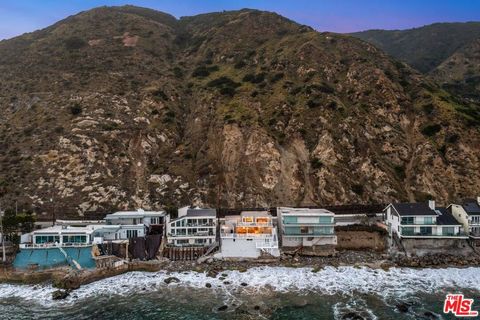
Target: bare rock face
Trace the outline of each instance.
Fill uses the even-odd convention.
[[[127,6],[95,9],[66,19],[48,28],[0,43],[0,149],[5,151],[0,154],[0,195],[10,204],[18,199],[20,207],[31,208],[38,213],[55,211],[57,216],[73,216],[136,207],[152,209],[189,203],[225,207],[387,202],[397,200],[422,200],[431,196],[446,202],[480,192],[479,133],[462,111],[469,108],[408,67],[393,60],[371,45],[347,36],[317,32],[271,13],[249,10],[202,15],[179,19],[151,10]]]

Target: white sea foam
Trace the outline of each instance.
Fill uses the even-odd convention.
[[[188,272],[177,272],[169,273],[161,271],[153,273],[143,272],[132,272],[98,281],[84,286],[77,290],[68,298],[60,302],[51,301],[51,295],[56,289],[48,285],[20,285],[0,284],[0,299],[16,297],[29,301],[41,303],[69,303],[88,298],[100,296],[127,295],[137,292],[143,292],[164,290],[167,286],[172,288],[177,287],[199,288],[221,292],[224,296],[231,297],[243,292],[250,293],[263,292],[271,290],[279,292],[297,292],[302,295],[312,292],[329,295],[336,294],[351,295],[355,293],[376,294],[386,298],[394,296],[398,297],[407,296],[417,292],[433,293],[442,288],[480,290],[480,268],[415,269],[401,268],[393,268],[388,271],[379,269],[344,267],[328,267],[317,272],[312,272],[312,268],[256,267],[245,272],[233,271],[225,271],[226,276],[225,280],[220,280],[220,275],[216,278],[207,277],[206,273]],[[181,282],[167,284],[163,281],[169,277],[177,277]],[[205,283],[211,283],[212,289],[205,288]],[[242,287],[242,282],[249,285]],[[225,285],[224,281],[230,282]]]

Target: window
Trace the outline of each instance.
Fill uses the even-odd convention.
[[[291,216],[286,216],[283,218],[284,224],[297,223],[297,217]]]
[[[86,243],[87,241],[87,237],[84,235],[64,235],[62,238],[63,243],[73,243],[71,244],[80,243]]]
[[[414,224],[414,217],[402,217],[401,220],[401,224]]]
[[[195,244],[205,244],[206,243],[206,239],[195,239]]]
[[[414,227],[402,227],[402,235],[409,236],[414,235]]]
[[[151,224],[159,224],[160,222],[160,218],[158,217],[152,217],[151,220]]]
[[[60,242],[60,238],[59,236],[49,235],[38,235],[40,236],[35,236],[35,243],[38,244],[51,243]]]
[[[451,236],[455,235],[455,227],[443,227],[442,229],[444,237],[445,236]]]
[[[424,224],[429,224],[427,225],[433,224],[433,218],[431,217],[424,217]]]
[[[319,223],[324,224],[328,224],[332,223],[332,217],[328,216],[320,216],[319,219]]]
[[[333,234],[334,232],[333,227],[329,227],[324,226],[320,227],[315,227],[314,230],[314,234],[317,235],[326,235]]]
[[[126,230],[127,234],[127,237],[128,239],[138,237],[138,230]]]
[[[432,227],[420,227],[420,234],[422,235],[429,236],[427,235],[432,235]]]

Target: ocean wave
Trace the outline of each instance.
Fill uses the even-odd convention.
[[[338,294],[351,295],[355,293],[368,294],[376,294],[386,298],[408,296],[417,292],[434,293],[440,289],[459,289],[480,290],[480,268],[415,269],[403,268],[393,268],[387,271],[378,269],[347,267],[327,267],[316,272],[309,268],[265,267],[251,268],[245,272],[233,271],[224,271],[215,278],[208,277],[206,273],[192,272],[131,272],[85,285],[73,292],[66,300],[58,301],[53,301],[51,295],[56,289],[49,285],[22,285],[0,284],[0,299],[17,298],[42,304],[66,304],[78,302],[79,300],[101,296],[129,295],[139,292],[147,292],[163,290],[176,287],[193,288],[218,292],[227,297],[234,297],[238,294],[246,293],[251,294],[271,291],[282,292],[296,292],[300,294],[317,293],[329,295]],[[164,280],[170,277],[179,278],[179,283],[166,284]],[[207,283],[211,284],[211,288],[206,288]]]

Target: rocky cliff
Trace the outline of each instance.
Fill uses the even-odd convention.
[[[137,207],[152,208],[193,203],[215,206],[258,206],[386,202],[396,200],[422,200],[432,196],[443,202],[480,192],[480,138],[477,119],[470,114],[471,109],[409,67],[394,60],[373,46],[349,36],[317,32],[272,13],[249,10],[208,14],[179,19],[148,9],[127,6],[94,9],[68,18],[50,27],[0,43],[0,150],[0,193],[8,204],[18,199],[20,207],[33,207],[38,213],[55,211],[64,216]]]

